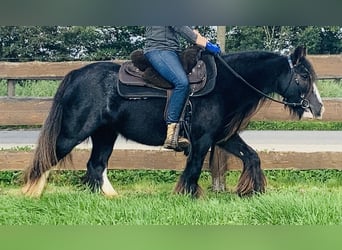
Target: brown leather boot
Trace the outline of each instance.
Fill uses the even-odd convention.
[[[177,135],[179,135],[179,124],[177,123],[170,123],[172,124],[168,124],[167,130],[167,134],[166,139],[164,143],[164,148],[171,149],[173,149],[177,151],[182,151],[191,144],[190,143],[186,138]]]

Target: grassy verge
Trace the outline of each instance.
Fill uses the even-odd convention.
[[[302,120],[304,121],[251,121],[246,129],[251,130],[323,130],[321,131],[326,130],[335,131],[342,130],[342,122],[338,122],[316,121],[314,120],[306,121]]]
[[[18,174],[8,173],[9,183],[1,183],[0,203],[2,207],[0,211],[0,225],[342,225],[342,198],[341,193],[342,175],[341,171],[330,170],[300,171],[287,170],[265,171],[269,182],[267,193],[247,198],[240,198],[232,192],[239,175],[237,171],[229,172],[227,181],[230,191],[223,193],[215,193],[210,190],[210,174],[204,171],[199,182],[205,191],[204,197],[195,201],[188,196],[173,195],[172,190],[180,173],[174,171],[112,170],[108,176],[120,194],[117,198],[107,199],[98,194],[94,194],[77,186],[79,177],[84,172],[78,171],[55,172],[52,176],[45,192],[41,199],[32,199],[21,197],[17,183]]]

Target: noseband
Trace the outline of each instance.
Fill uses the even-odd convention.
[[[232,68],[231,68],[225,60],[218,54],[216,56],[225,67],[229,70],[230,70],[233,75],[239,79],[249,87],[261,95],[270,100],[275,102],[289,106],[296,107],[301,107],[305,109],[309,108],[310,104],[310,102],[301,95],[301,101],[299,102],[287,102],[285,97],[282,101],[275,99],[274,98],[264,93],[249,83],[239,74]],[[288,55],[288,62],[290,67],[291,73],[291,77],[287,89],[286,87],[285,93],[287,92],[291,84],[292,83],[296,73],[294,71],[294,67],[290,57]],[[294,80],[297,85],[299,85],[299,81],[297,77]]]

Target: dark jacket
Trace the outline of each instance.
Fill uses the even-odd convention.
[[[181,51],[179,37],[183,37],[185,39],[189,42],[195,44],[197,36],[189,26],[147,26],[145,34],[146,39],[145,42],[144,53],[154,50],[171,50],[179,52]]]

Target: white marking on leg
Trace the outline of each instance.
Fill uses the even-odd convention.
[[[47,179],[49,175],[50,171],[46,171],[46,172],[41,175],[41,176],[37,181],[33,182],[29,182],[22,188],[22,192],[27,196],[32,197],[40,197],[46,185]]]
[[[107,167],[103,172],[102,176],[103,180],[103,184],[101,188],[101,189],[105,196],[109,197],[113,197],[118,195],[119,194],[115,191],[110,182],[107,175]]]

